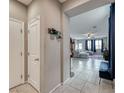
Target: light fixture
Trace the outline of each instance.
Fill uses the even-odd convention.
[[[88,38],[92,38],[92,37],[94,34],[92,32],[87,34]]]
[[[88,38],[90,38],[91,34],[89,32],[88,34]]]

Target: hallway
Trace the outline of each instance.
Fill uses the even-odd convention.
[[[103,31],[108,32],[108,21],[109,13],[108,9],[110,6],[106,8],[102,8],[103,11],[99,10],[96,14],[96,12],[89,13],[89,12],[105,5],[114,3],[114,1],[108,0],[103,0],[102,2],[98,0],[78,0],[80,1],[74,0],[67,0],[63,1],[57,0],[10,0],[9,21],[9,61],[9,89],[17,87],[10,92],[15,93],[35,93],[35,90],[29,85],[24,83],[29,83],[40,93],[88,93],[89,91],[93,91],[89,93],[98,93],[95,91],[100,91],[104,88],[104,90],[110,93],[111,89],[111,82],[105,81],[99,86],[98,82],[99,82],[98,72],[100,63],[100,59],[96,58],[97,59],[89,58],[88,60],[76,59],[72,59],[72,71],[76,73],[73,78],[70,78],[70,38],[71,38],[70,31],[75,30],[76,32],[80,32],[80,34],[87,34],[80,37],[87,37],[84,39],[94,39],[94,45],[92,41],[92,46],[95,45],[93,52],[100,52],[94,50],[103,50],[102,41],[100,44],[95,42],[104,39],[99,37],[92,37],[93,34],[98,31],[103,37]],[[88,12],[88,16],[87,13],[84,18],[77,19],[85,23],[81,24],[78,30],[71,28],[70,24],[71,22],[71,19],[82,14]],[[82,54],[86,50],[85,47],[80,48]],[[71,23],[77,24],[79,26],[75,20]],[[63,82],[67,82],[62,86],[61,86]],[[92,49],[90,47],[89,50],[93,50],[93,46]],[[98,17],[99,20],[95,21]],[[90,19],[88,23],[87,19]],[[80,44],[81,47],[84,44]],[[103,44],[106,46],[108,44]],[[106,9],[107,9],[107,13],[106,14]],[[90,8],[87,6],[91,6]],[[90,33],[87,31],[91,31]],[[85,27],[87,28],[80,28]],[[104,34],[107,35],[109,34]],[[101,93],[103,92],[98,92]]]

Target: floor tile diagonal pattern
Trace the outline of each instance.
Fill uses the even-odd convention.
[[[87,59],[73,58],[72,59],[72,67],[71,67],[73,72],[75,73],[74,77],[69,80],[62,86],[61,86],[54,91],[53,93],[115,93],[114,89],[112,87],[112,82],[107,80],[102,79],[100,86],[99,83],[99,75],[98,77],[99,73],[98,71],[99,69],[100,63],[102,59],[91,58]],[[26,84],[21,86],[20,86],[14,89],[10,90],[10,93],[37,93],[30,85]]]

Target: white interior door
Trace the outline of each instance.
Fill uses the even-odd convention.
[[[29,29],[28,36],[28,72],[29,76],[28,80],[31,85],[35,87],[39,92],[40,88],[40,18],[36,18],[32,20],[29,24],[28,31]]]
[[[24,82],[24,40],[23,42],[24,38],[23,22],[21,22],[15,19],[10,19],[9,24],[10,25],[9,28],[9,87],[11,88],[16,86]]]

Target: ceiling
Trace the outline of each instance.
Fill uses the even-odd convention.
[[[110,5],[106,5],[101,7],[100,7],[96,9],[83,13],[77,16],[71,17],[70,20],[70,26],[71,30],[70,32],[72,37],[75,38],[79,38],[77,39],[85,37],[88,33],[93,33],[94,36],[101,36],[99,35],[103,36],[107,35],[108,31],[108,21],[110,9]]]
[[[25,5],[29,5],[32,1],[33,0],[16,0]]]
[[[68,0],[59,0],[60,3],[63,3]]]
[[[116,1],[114,0],[67,0],[63,5],[64,12],[70,17],[73,17],[82,13],[92,10],[105,5],[108,4],[114,3]]]
[[[25,5],[29,5],[33,0],[16,0],[19,1],[21,3]],[[63,3],[68,0],[57,0],[61,3]]]

